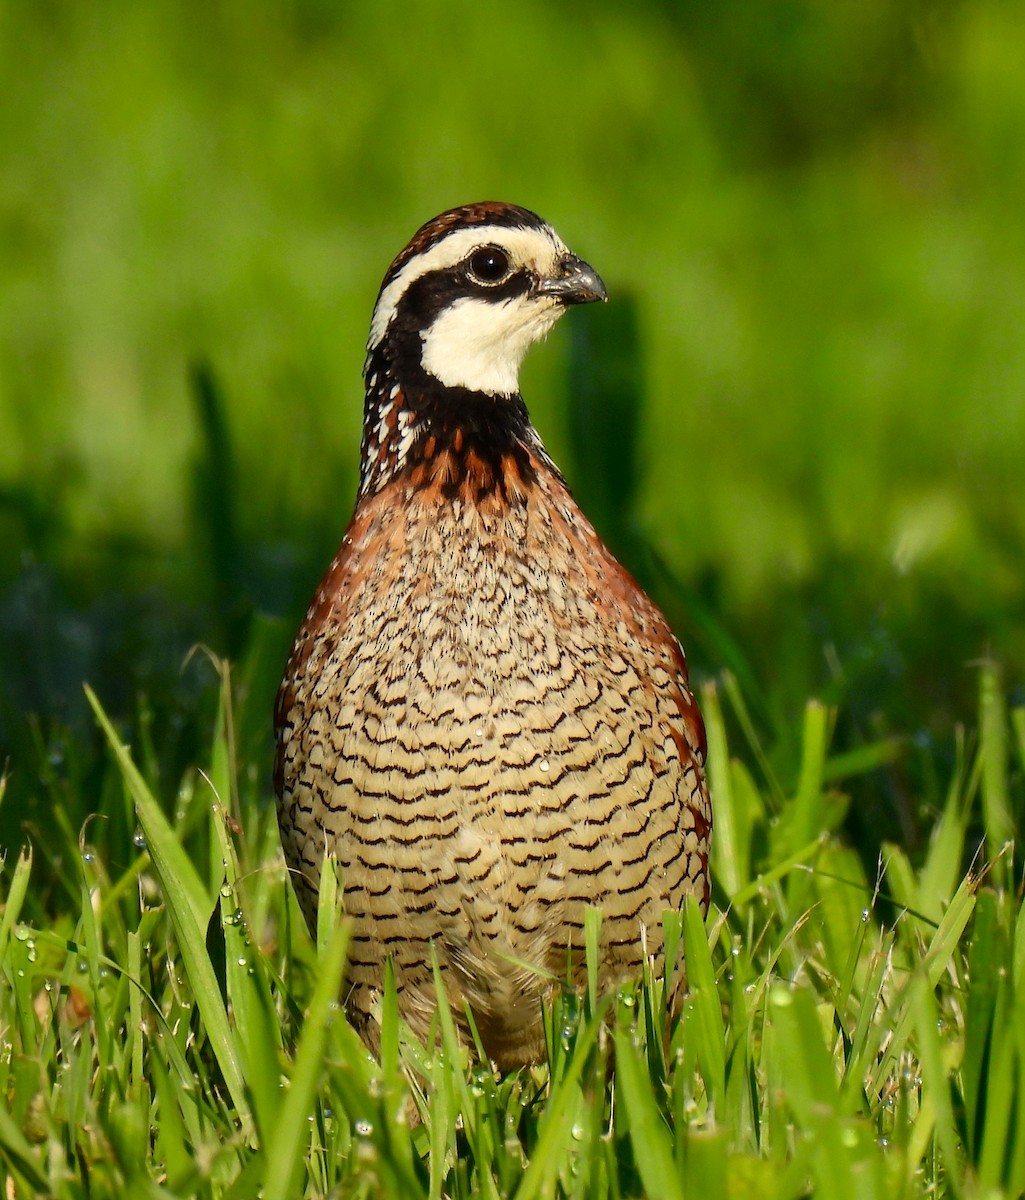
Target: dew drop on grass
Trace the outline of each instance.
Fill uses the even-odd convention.
[[[372,1123],[366,1120],[357,1120],[354,1125],[354,1130],[357,1136],[365,1138],[372,1136],[373,1132],[373,1127]]]
[[[137,829],[133,836],[133,845],[139,849],[145,849],[147,844],[145,835],[141,830]]]
[[[24,942],[28,941],[31,935],[31,931],[29,927],[21,925],[15,930],[15,936],[17,940]]]
[[[226,883],[220,887],[220,895],[225,898],[231,898],[232,892],[231,886]]]
[[[470,1084],[470,1093],[476,1099],[495,1096],[496,1092],[494,1075],[489,1067],[480,1065],[472,1073]]]

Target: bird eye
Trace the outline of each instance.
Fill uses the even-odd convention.
[[[498,246],[490,245],[475,250],[471,255],[468,262],[470,273],[479,281],[486,284],[494,284],[500,282],[508,275],[510,267],[509,258],[506,252]]]

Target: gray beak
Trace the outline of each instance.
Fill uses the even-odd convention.
[[[559,263],[553,276],[540,279],[536,288],[537,294],[553,297],[567,304],[576,304],[607,300],[607,293],[602,280],[593,267],[576,255],[566,254]]]

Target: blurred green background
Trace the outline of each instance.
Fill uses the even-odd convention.
[[[293,631],[348,518],[356,480],[365,334],[381,274],[415,228],[436,211],[467,200],[504,198],[540,211],[605,277],[613,303],[573,314],[527,364],[523,389],[541,433],[598,525],[673,618],[698,678],[735,671],[769,743],[787,741],[810,694],[838,703],[840,749],[899,734],[910,748],[871,786],[864,818],[917,837],[918,810],[901,799],[922,763],[946,752],[952,725],[974,715],[978,658],[1002,661],[1012,689],[1025,675],[1025,220],[1025,7],[1002,0],[779,0],[520,3],[274,2],[5,2],[0,9],[0,750],[11,771],[3,828],[43,819],[64,774],[89,771],[81,688],[87,678],[154,756],[187,760],[210,702],[213,672],[185,654],[198,641],[234,658],[246,696],[241,747],[255,775],[269,771],[269,704]]]

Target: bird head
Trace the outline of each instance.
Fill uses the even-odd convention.
[[[516,395],[520,366],[528,347],[545,336],[569,305],[608,299],[603,282],[591,265],[570,252],[551,226],[529,210],[505,203],[485,202],[449,210],[423,225],[387,271],[374,310],[368,346],[368,374],[376,350],[388,346],[391,372],[403,379],[418,369],[443,386],[496,396]]]

